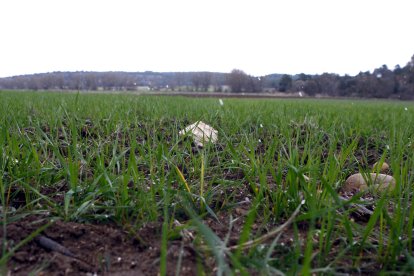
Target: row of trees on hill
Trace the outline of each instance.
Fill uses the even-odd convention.
[[[318,76],[300,76],[296,82],[301,84],[291,88],[294,90],[299,86],[303,87],[303,91],[307,94],[311,96],[319,94],[331,96],[358,97],[389,98],[410,99],[414,99],[414,58],[404,67],[396,66],[392,71],[384,65],[382,67],[375,69],[372,73],[368,72],[362,72],[353,77],[349,76],[341,76],[326,73]]]
[[[404,68],[398,65],[392,70],[385,65],[376,69],[372,72],[361,72],[355,76],[341,76],[336,74],[326,73],[319,75],[313,75],[299,74],[294,76],[288,75],[270,75],[260,78],[255,78],[250,76],[239,70],[233,70],[230,74],[228,82],[233,92],[252,91],[250,92],[267,91],[292,92],[303,92],[310,96],[320,95],[336,97],[398,98],[399,99],[414,99],[414,55]]]
[[[404,67],[396,66],[391,70],[385,64],[372,72],[361,72],[355,76],[340,76],[336,74],[325,73],[320,75],[313,75],[300,74],[292,77],[288,75],[283,75],[279,83],[279,91],[290,91],[294,92],[303,91],[309,96],[322,95],[337,97],[356,97],[379,98],[414,99],[414,54],[410,61]]]
[[[212,87],[214,91],[219,91],[226,83],[227,74],[223,73],[201,72],[168,72],[164,73],[147,71],[149,72],[85,72],[56,72],[17,76],[0,79],[0,89],[55,90],[147,90],[162,90],[185,91],[209,91]]]
[[[145,90],[215,92],[249,92],[253,93],[268,92],[302,92],[310,96],[321,95],[337,97],[364,97],[387,98],[414,99],[414,55],[404,67],[397,66],[392,70],[383,65],[372,72],[362,72],[355,76],[341,76],[336,74],[326,73],[319,75],[308,75],[304,74],[292,75],[273,74],[260,77],[255,77],[247,74],[241,70],[235,69],[228,73],[198,72],[169,72],[165,73],[153,72],[58,72],[10,77],[0,79],[0,89],[55,90]]]

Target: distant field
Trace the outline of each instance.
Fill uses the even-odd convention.
[[[114,273],[186,275],[203,274],[313,274],[376,274],[380,272],[410,274],[414,271],[413,242],[414,207],[412,203],[414,176],[414,102],[295,99],[223,99],[223,106],[214,98],[196,98],[156,96],[79,94],[44,92],[0,92],[0,202],[2,249],[0,261],[0,274],[63,273],[75,275]],[[396,181],[396,190],[383,193],[373,190],[345,195],[341,189],[348,176],[357,172],[368,173],[376,161],[387,162]],[[180,130],[200,119],[218,130],[218,143],[198,149],[189,137],[179,136]]]

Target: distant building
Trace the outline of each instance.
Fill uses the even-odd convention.
[[[221,85],[221,91],[225,93],[231,92],[231,87],[228,85]]]
[[[149,91],[152,89],[148,86],[136,86],[136,90],[139,91]]]

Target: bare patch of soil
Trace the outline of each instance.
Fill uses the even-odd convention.
[[[161,225],[158,223],[146,225],[132,235],[112,224],[83,224],[71,222],[56,221],[42,233],[42,237],[59,244],[71,252],[74,256],[67,256],[47,247],[36,238],[17,250],[8,263],[8,268],[12,275],[27,275],[31,272],[44,273],[41,275],[92,275],[96,273],[102,275],[157,275],[159,270],[161,231]],[[181,260],[180,275],[196,275],[196,257],[190,245],[183,245],[179,239],[168,244],[167,265],[168,275],[174,275],[180,254]],[[39,227],[48,221],[44,217],[31,215],[7,225],[7,240],[9,249],[16,245],[31,234]],[[5,236],[1,228],[0,236]]]

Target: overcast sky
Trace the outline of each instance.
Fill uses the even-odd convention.
[[[328,72],[354,75],[361,71],[370,71],[384,64],[393,69],[396,64],[404,66],[414,54],[414,0],[349,0],[345,1],[325,0],[244,0],[233,1],[227,0],[113,0],[0,0],[0,77],[32,73],[63,71],[200,71],[229,72],[234,68],[243,69],[246,73],[258,76],[273,73],[283,73],[294,74],[303,72],[311,74]]]

